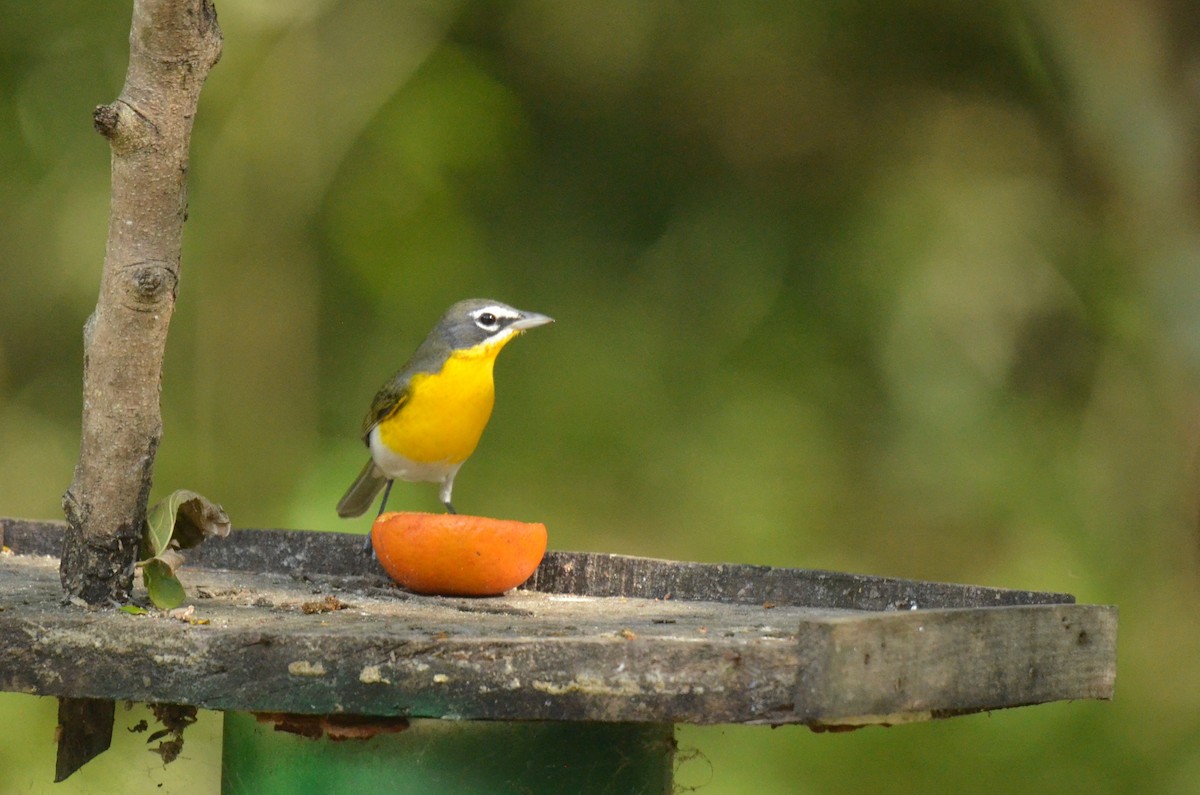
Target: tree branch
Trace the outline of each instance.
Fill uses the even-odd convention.
[[[160,391],[163,354],[178,283],[182,229],[186,214],[186,178],[191,130],[203,81],[220,56],[222,40],[212,0],[134,0],[130,37],[130,59],[124,88],[115,102],[95,109],[94,127],[110,141],[112,157],[111,207],[107,246],[97,306],[84,328],[85,353],[81,449],[72,484],[62,499],[69,524],[59,573],[65,591],[92,604],[126,600],[131,592],[135,558],[144,523],[155,454],[161,435]]]

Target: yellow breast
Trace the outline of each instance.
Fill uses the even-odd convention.
[[[402,407],[379,424],[380,440],[395,453],[414,462],[424,463],[445,462],[456,464],[466,460],[474,450],[490,417],[494,402],[493,366],[496,356],[503,346],[503,342],[456,352],[450,356],[440,373],[414,375],[408,389],[409,397]]]

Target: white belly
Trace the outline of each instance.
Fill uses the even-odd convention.
[[[443,462],[416,462],[399,455],[394,452],[380,441],[378,426],[371,431],[369,438],[369,446],[374,462],[386,477],[413,482],[443,482],[452,477],[461,466],[462,462],[457,463]]]

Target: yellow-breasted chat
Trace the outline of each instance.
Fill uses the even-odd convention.
[[[495,300],[471,299],[458,302],[449,308],[406,364],[378,391],[363,422],[361,437],[371,452],[371,457],[337,506],[339,517],[355,517],[366,513],[378,492],[384,491],[379,513],[383,512],[394,479],[441,483],[440,499],[451,514],[455,512],[451,501],[455,475],[475,448],[489,420],[494,402],[493,366],[497,355],[510,340],[528,329],[554,322],[552,318],[538,313],[522,311]]]

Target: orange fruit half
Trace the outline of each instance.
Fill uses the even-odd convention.
[[[525,582],[539,565],[547,547],[547,532],[544,524],[457,514],[436,514],[412,512],[387,512],[379,516],[372,526],[371,537],[376,556],[385,570],[398,584],[415,593],[435,595],[480,596],[499,595]]]

